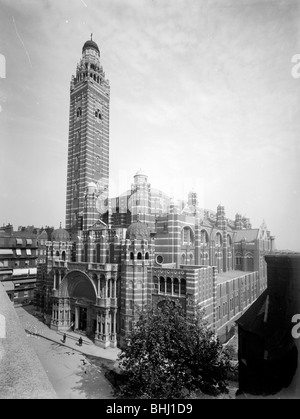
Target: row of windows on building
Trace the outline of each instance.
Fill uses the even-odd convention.
[[[28,238],[22,239],[24,238],[16,238],[16,245],[21,245],[25,244],[27,245],[31,245],[33,244],[33,240]]]
[[[186,293],[186,280],[183,278],[179,278],[181,279],[175,278],[172,279],[169,277],[166,278],[162,277],[159,278],[155,276],[153,278],[153,289],[155,293],[159,293],[175,295],[185,295]]]
[[[43,256],[44,254],[45,256],[47,252],[46,249],[39,249],[38,251],[38,255]]]
[[[246,302],[250,300],[252,297],[252,301],[256,296],[258,291],[256,288],[255,284],[252,284],[251,288],[252,289],[248,288],[242,291],[241,296],[241,302],[240,301],[240,297],[239,295],[233,296],[230,298],[229,303],[229,311],[233,311],[235,307],[239,307],[240,303],[243,301]],[[221,305],[218,306],[216,312],[216,320],[218,320],[222,319],[222,317],[226,316],[229,314],[228,309],[228,303],[227,301],[222,303],[222,312],[221,309]]]
[[[190,227],[186,226],[185,226],[182,231],[181,236],[181,241],[182,245],[188,245],[193,246],[195,242],[195,236],[193,231]],[[208,245],[210,241],[208,234],[206,230],[201,230],[200,235],[200,241],[202,245]],[[218,233],[215,236],[215,246],[218,247],[222,246],[223,242],[222,234]],[[232,246],[232,239],[230,235],[228,233],[227,238],[227,243],[228,247]]]
[[[66,253],[67,252],[63,251],[60,253],[58,250],[54,252],[54,251],[52,248],[50,252],[52,258],[53,257],[59,258],[64,261],[66,260]]]
[[[78,82],[86,80],[88,78],[89,78],[97,83],[101,85],[103,84],[103,78],[98,75],[95,74],[97,73],[94,73],[86,71],[87,72],[79,72],[77,76],[75,80],[74,78],[74,83],[76,84]]]
[[[25,260],[19,261],[21,260],[15,260],[14,259],[13,264],[15,267],[26,266],[34,266],[37,264],[37,260],[35,259],[31,260]],[[10,261],[5,259],[0,261],[0,268],[7,268],[13,265],[10,264],[11,260]]]
[[[18,291],[16,292],[15,290],[14,295],[14,299],[23,298],[27,298],[33,293],[29,293],[29,291]]]
[[[142,259],[148,260],[149,258],[149,254],[150,253],[146,252],[144,258],[141,252],[138,252],[137,255],[136,259],[139,260],[144,260]],[[135,260],[134,255],[134,253],[132,252],[130,252],[130,260]]]
[[[102,113],[99,108],[97,109],[96,109],[94,114],[96,119],[100,121],[104,118],[103,117]],[[77,119],[81,118],[82,114],[82,107],[78,106],[80,107],[77,107],[76,111],[76,115]]]

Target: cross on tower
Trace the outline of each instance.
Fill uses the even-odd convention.
[[[92,40],[93,32],[92,34],[91,32],[91,42]]]

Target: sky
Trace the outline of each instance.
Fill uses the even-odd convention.
[[[64,0],[0,0],[0,224],[12,223],[15,229],[20,225],[51,226],[65,225],[65,215],[70,82],[81,56],[82,45],[92,34],[100,49],[101,63],[110,84],[110,195],[114,196],[130,189],[134,174],[141,168],[145,171],[152,186],[178,199],[186,199],[190,189],[198,192],[199,203],[204,208],[216,211],[218,203],[224,205],[227,218],[234,219],[236,212],[250,218],[253,228],[259,228],[264,219],[279,248],[300,251],[300,147],[299,143],[300,121],[300,79],[293,69],[300,50],[300,9],[298,0]]]

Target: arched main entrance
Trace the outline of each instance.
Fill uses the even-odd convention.
[[[87,334],[93,333],[95,328],[95,321],[93,313],[97,294],[95,286],[89,276],[83,272],[77,270],[68,272],[59,286],[57,304],[53,305],[53,323],[56,323],[58,328],[70,328],[75,331],[83,332]]]

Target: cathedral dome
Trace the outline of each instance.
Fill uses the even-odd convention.
[[[85,49],[91,48],[95,50],[100,54],[100,51],[98,45],[93,40],[90,40],[86,41],[82,49],[82,51],[83,53]]]
[[[143,169],[139,169],[135,175],[136,176],[143,176],[147,177],[147,174],[145,173]]]
[[[138,184],[147,183],[148,176],[147,175],[141,168],[134,176],[134,180],[135,184]]]
[[[60,228],[53,231],[51,235],[51,241],[60,242],[66,242],[70,240],[70,237],[68,232],[60,227]]]
[[[135,240],[135,239],[140,240],[148,240],[150,235],[150,232],[146,224],[139,221],[132,223],[128,228],[126,232],[126,239]]]

